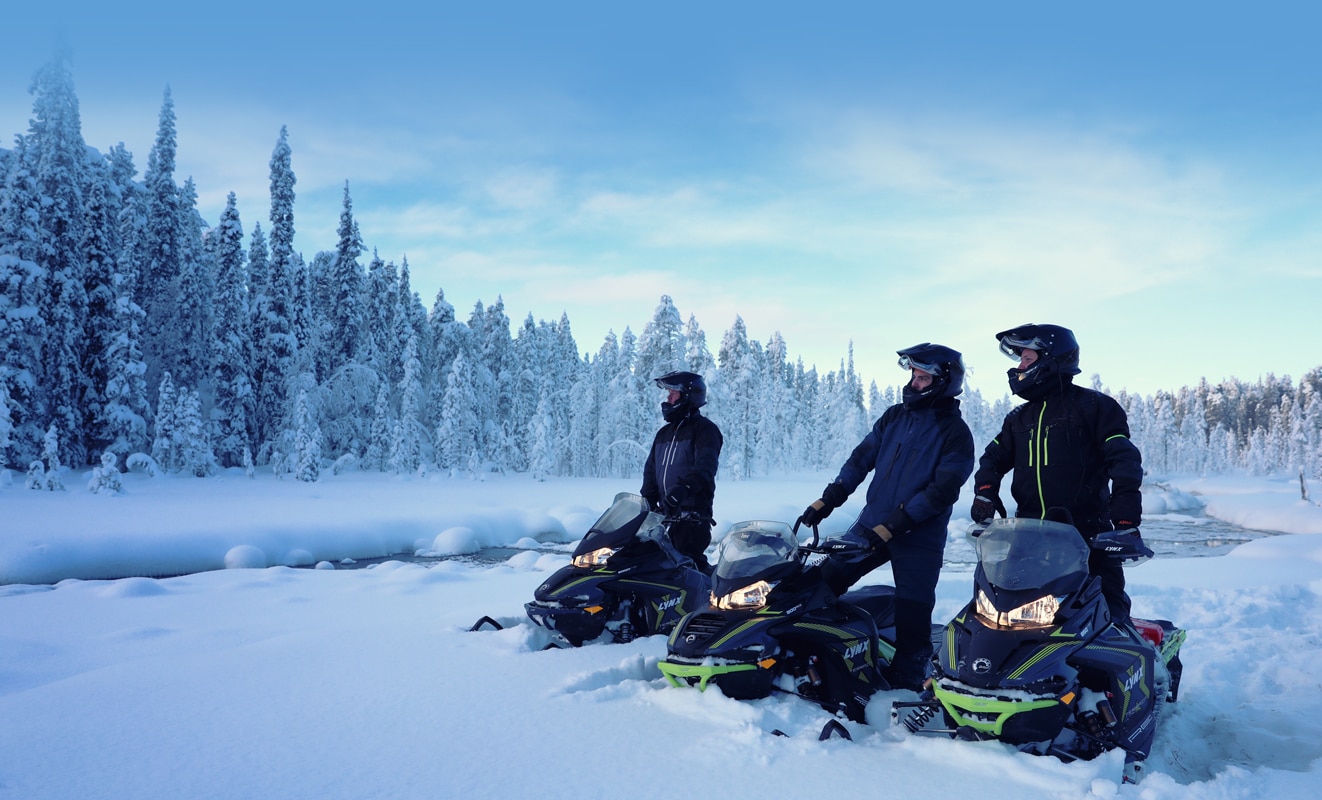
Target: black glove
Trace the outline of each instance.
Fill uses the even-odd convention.
[[[820,524],[823,520],[829,516],[833,508],[819,500],[808,506],[798,519],[798,522],[803,525],[814,527]]]
[[[673,510],[679,510],[692,494],[690,486],[684,481],[680,481],[673,486],[667,495],[665,501],[667,506]]]
[[[993,519],[996,508],[995,496],[991,491],[991,485],[978,487],[978,493],[972,504],[970,512],[971,519],[979,525],[984,525]]]
[[[827,514],[831,510],[842,506],[849,496],[849,492],[839,483],[833,482],[824,489],[821,498],[827,509]]]

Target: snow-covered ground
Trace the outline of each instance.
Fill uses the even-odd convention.
[[[1020,754],[1003,745],[911,737],[889,726],[889,695],[874,697],[867,725],[846,723],[855,740],[816,741],[826,712],[794,697],[745,702],[667,685],[654,665],[665,653],[664,638],[543,652],[548,634],[521,623],[498,632],[467,632],[483,614],[516,624],[534,589],[618,491],[636,491],[637,481],[412,478],[350,472],[307,484],[233,472],[213,479],[128,477],[121,497],[86,492],[86,475],[66,475],[67,493],[27,491],[17,476],[0,486],[0,798],[668,797],[681,794],[727,797],[961,796],[973,793],[1022,798],[1311,798],[1318,795],[1322,747],[1322,508],[1301,499],[1297,481],[1177,479],[1146,487],[1148,515],[1206,515],[1281,534],[1250,542],[1221,557],[1154,560],[1128,573],[1136,615],[1173,619],[1188,630],[1180,701],[1166,710],[1143,784],[1122,786],[1120,753],[1073,765]],[[718,534],[743,519],[793,519],[830,478],[825,474],[718,484]],[[517,555],[495,566],[449,561],[430,568],[391,560],[367,570],[336,568],[342,560],[403,552],[460,553],[493,546],[518,547]],[[938,619],[953,615],[970,592],[967,568],[948,568],[939,587]],[[848,524],[853,501],[825,525],[828,532]],[[967,492],[951,531],[966,525]],[[868,580],[889,581],[885,567]]]

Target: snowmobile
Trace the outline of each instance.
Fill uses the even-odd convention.
[[[534,591],[534,600],[524,605],[531,622],[555,632],[575,648],[608,632],[612,642],[627,643],[638,637],[667,633],[689,612],[704,602],[710,588],[710,578],[671,545],[668,526],[687,519],[688,512],[665,516],[651,510],[646,500],[638,494],[623,492],[616,495],[610,508],[592,525],[573,551],[571,564],[557,570]],[[469,630],[478,630],[485,624],[502,627],[489,617],[483,617]]]
[[[1179,651],[1187,633],[1166,620],[1132,619],[1132,626],[1113,623],[1098,579],[1088,573],[1089,544],[1073,525],[1061,521],[1011,518],[992,521],[972,539],[978,558],[973,599],[946,625],[933,658],[929,692],[920,701],[892,703],[892,718],[913,733],[943,735],[969,740],[995,739],[1039,755],[1054,755],[1066,761],[1090,759],[1118,747],[1126,752],[1126,780],[1138,772],[1149,752],[1162,705],[1177,700],[1182,667]],[[1141,563],[1153,554],[1132,529],[1099,533],[1091,544],[1127,564]]]
[[[894,655],[894,587],[881,585],[862,587],[837,597],[830,587],[829,570],[846,573],[870,553],[869,541],[854,533],[821,541],[814,525],[811,543],[798,544],[798,523],[792,528],[783,522],[749,521],[732,527],[718,549],[709,608],[686,615],[668,638],[668,654],[658,665],[671,686],[718,686],[727,697],[756,700],[777,691],[797,694],[853,721],[864,721],[864,708],[873,692],[890,689],[882,673]]]

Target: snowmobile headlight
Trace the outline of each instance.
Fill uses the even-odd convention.
[[[983,590],[979,589],[976,598],[977,615],[987,622],[998,627],[1009,628],[1028,628],[1047,627],[1053,624],[1060,605],[1060,598],[1048,595],[1025,604],[1007,612],[1000,612],[994,606]]]
[[[763,580],[746,586],[720,597],[712,593],[710,599],[710,604],[715,608],[726,611],[745,610],[756,610],[766,605],[767,598],[773,588],[771,584]]]
[[[599,548],[599,549],[573,557],[572,562],[574,567],[583,568],[591,568],[605,565],[609,559],[619,548]]]

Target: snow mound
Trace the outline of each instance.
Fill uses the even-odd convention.
[[[226,569],[265,569],[268,565],[265,553],[260,549],[251,545],[240,545],[232,548],[226,553],[224,561]]]
[[[476,553],[482,548],[474,529],[466,527],[453,527],[443,531],[434,538],[429,555],[458,555]]]

